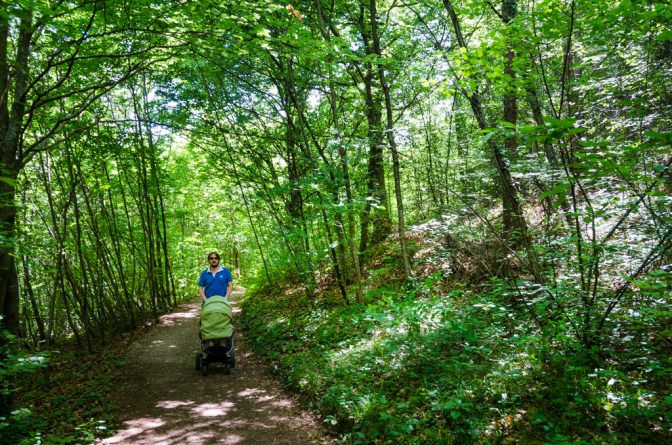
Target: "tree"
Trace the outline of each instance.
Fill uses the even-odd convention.
[[[501,189],[504,231],[508,240],[512,241],[516,239],[520,240],[530,249],[530,242],[527,232],[527,224],[524,217],[521,204],[513,181],[508,163],[502,147],[497,140],[490,138],[487,143],[495,166],[498,172]],[[478,87],[472,89],[462,88],[462,92],[468,99],[474,116],[481,131],[492,127],[487,122],[484,108]],[[451,0],[442,0],[451,21],[459,49],[468,50],[467,42],[464,37],[459,18]],[[515,102],[510,95],[506,95],[504,99],[505,111],[505,119],[514,119],[515,111]],[[511,3],[506,2],[507,20],[509,20],[514,9]],[[507,54],[507,70],[510,70],[509,58],[513,56],[510,50]],[[477,86],[476,78],[477,73],[472,73],[470,80]]]
[[[165,42],[165,37],[155,31],[166,27],[160,19],[164,11],[160,8],[154,9],[153,16],[144,10],[145,4],[136,3],[127,8],[116,2],[83,1],[77,3],[53,2],[31,1],[11,4],[2,0],[0,16],[0,163],[3,179],[0,183],[0,305],[9,332],[17,332],[19,299],[14,243],[17,213],[15,185],[19,174],[27,163],[38,153],[58,147],[71,133],[64,130],[82,131],[75,124],[80,115],[105,94],[127,79],[152,65],[156,59],[166,56],[152,51]],[[134,8],[143,9],[142,14],[134,15]],[[144,23],[138,23],[138,17],[144,17]]]

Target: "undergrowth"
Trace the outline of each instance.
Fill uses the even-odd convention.
[[[36,353],[23,360],[34,360],[40,356],[40,364],[29,371],[19,370],[12,377],[13,404],[14,408],[9,416],[0,419],[0,444],[16,445],[41,444],[92,444],[96,438],[108,435],[116,425],[112,412],[114,407],[109,400],[109,395],[113,393],[117,385],[115,374],[125,363],[119,358],[121,350],[117,345],[98,349],[96,354],[82,355],[64,346],[61,350],[53,350]]]
[[[537,443],[571,444],[662,443],[671,439],[670,409],[672,400],[667,379],[672,364],[661,355],[657,364],[632,366],[606,357],[597,366],[577,344],[576,339],[561,320],[539,326],[526,317],[526,311],[509,298],[506,287],[496,280],[469,284],[453,281],[439,270],[404,288],[394,279],[386,283],[381,272],[360,304],[343,305],[337,293],[329,291],[310,297],[296,288],[250,291],[243,303],[243,325],[255,349],[271,359],[276,372],[284,378],[288,387],[298,390],[344,443],[458,444]]]
[[[132,332],[114,336],[105,344],[93,344],[94,353],[86,353],[73,343],[63,343],[41,351],[28,352],[30,348],[22,347],[18,339],[5,332],[7,339],[4,354],[7,359],[0,361],[0,381],[4,399],[11,402],[12,410],[8,416],[0,416],[0,445],[86,445],[96,443],[98,439],[112,434],[119,425],[115,417],[117,408],[111,400],[111,395],[119,390],[119,380],[125,365],[123,356],[129,343],[152,325],[148,322]]]

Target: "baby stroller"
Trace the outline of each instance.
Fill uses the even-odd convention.
[[[195,365],[197,370],[204,376],[207,375],[208,365],[212,363],[222,363],[224,366],[224,372],[229,375],[231,368],[235,367],[234,343],[233,338],[234,327],[232,321],[232,311],[231,307],[225,298],[221,296],[211,296],[203,304],[199,326],[200,351],[196,353]]]

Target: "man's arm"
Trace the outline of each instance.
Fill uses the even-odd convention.
[[[233,286],[232,281],[229,281],[227,287],[226,298],[228,299],[232,292],[232,288]]]
[[[204,292],[204,286],[200,286],[199,284],[198,289],[198,291],[200,296],[203,301],[206,301],[207,299]]]

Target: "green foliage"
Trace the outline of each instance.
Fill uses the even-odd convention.
[[[99,438],[107,436],[116,423],[112,415],[113,407],[107,397],[116,390],[116,374],[124,364],[118,357],[119,350],[111,347],[98,350],[95,355],[83,356],[75,351],[56,351],[52,352],[48,371],[34,373],[29,376],[24,375],[19,381],[21,389],[16,398],[15,405],[25,407],[16,410],[7,423],[7,431],[3,431],[3,440],[7,437],[13,437],[11,441],[2,443],[59,445],[64,444],[80,445],[95,443]]]
[[[672,8],[664,1],[413,2],[377,1],[376,38],[371,14],[351,2],[299,2],[292,5],[245,0],[234,3],[209,1],[142,2],[15,2],[0,12],[0,29],[5,22],[7,54],[0,66],[12,67],[1,80],[6,122],[2,148],[0,246],[4,264],[15,258],[20,292],[20,329],[34,347],[53,340],[90,348],[95,340],[129,330],[193,294],[206,251],[219,250],[242,281],[263,289],[288,287],[291,297],[274,293],[246,303],[245,324],[291,385],[304,391],[351,443],[459,443],[504,441],[566,443],[645,441],[669,435],[669,407],[671,177],[669,156],[672,103],[670,77]],[[419,279],[403,283],[397,251],[379,237],[364,248],[372,213],[382,221],[404,216],[407,223],[439,223],[431,245],[423,244],[426,231],[408,237]],[[52,400],[83,429],[62,431],[64,443],[87,436],[106,411],[100,391],[85,385],[70,409],[57,393]],[[505,231],[502,168],[508,168],[528,233],[521,248]],[[382,199],[391,175],[386,133],[396,137],[402,196]],[[5,420],[27,434],[41,430],[35,415],[21,409]],[[7,376],[27,365],[15,357],[4,364]],[[20,26],[30,16],[35,29],[22,42]],[[392,128],[384,128],[385,100],[389,98]],[[455,24],[461,25],[465,43],[456,46]],[[503,152],[497,164],[492,161],[491,143]],[[348,295],[331,294],[338,280]],[[504,18],[504,6],[516,4],[514,13]],[[505,101],[517,117],[502,115]],[[445,7],[455,6],[456,24]]]
[[[20,349],[19,339],[2,328],[0,323],[0,435],[3,443],[31,443],[23,441],[39,433],[45,422],[27,408],[12,408],[12,401],[15,397],[18,390],[17,381],[22,378],[28,373],[32,373],[46,366],[48,359],[45,354],[28,354]]]
[[[300,390],[310,404],[319,410],[326,424],[337,432],[344,442],[356,444],[379,443],[497,443],[505,439],[523,443],[638,443],[665,440],[669,432],[669,386],[663,376],[669,375],[670,362],[661,351],[650,350],[644,362],[625,363],[619,354],[596,368],[564,320],[557,319],[544,326],[536,326],[525,309],[510,302],[509,287],[496,281],[477,290],[447,283],[437,274],[424,278],[406,291],[369,293],[369,304],[344,306],[327,294],[313,301],[291,289],[248,296],[243,305],[243,328],[256,340],[254,347],[272,359],[274,368],[290,387]],[[642,350],[632,355],[643,359]]]

